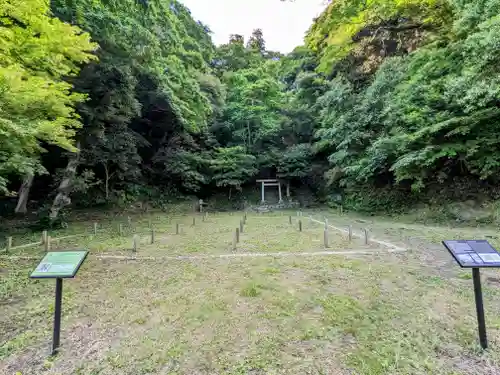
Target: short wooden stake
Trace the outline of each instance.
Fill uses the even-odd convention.
[[[366,246],[369,242],[368,235],[368,231],[365,227],[364,231],[365,243]]]
[[[119,225],[119,235],[122,236],[123,236],[123,225],[121,222]]]
[[[246,225],[247,217],[247,213],[245,213],[244,216],[244,222]]]
[[[293,216],[289,215],[289,224],[292,224],[292,217]]]
[[[151,229],[152,227],[152,221],[150,218],[148,221],[148,228]]]
[[[179,232],[179,223],[176,223],[176,233],[178,236]]]
[[[134,235],[133,238],[133,246],[132,250],[133,252],[137,252],[139,242],[139,238],[138,235]]]
[[[235,244],[237,244],[236,237],[236,231],[233,237],[232,248],[234,250],[236,250],[237,245]]]
[[[155,240],[155,232],[153,228],[151,228],[151,244],[154,244]]]
[[[324,247],[327,248],[329,247],[329,244],[328,231],[326,228],[324,231]]]
[[[95,236],[97,236],[98,223],[94,223],[93,225],[94,235]]]
[[[48,234],[47,230],[44,230],[42,233],[41,244],[45,244],[46,242],[46,241]]]
[[[192,226],[195,226],[196,220],[195,216],[194,218],[193,216],[192,222]]]
[[[51,238],[48,234],[45,241],[45,250],[46,252],[50,251],[51,243]]]
[[[7,236],[6,243],[6,251],[7,253],[11,250],[12,246],[12,241],[13,239],[10,235],[8,238]]]
[[[349,232],[348,237],[350,243],[352,240],[352,225],[349,225],[348,232]]]
[[[298,221],[299,231],[302,232],[302,221],[300,220]]]
[[[240,239],[240,233],[239,228],[236,228],[235,233],[236,239],[236,243],[239,243]]]
[[[244,232],[244,225],[242,220],[240,220],[240,225],[239,232],[242,233]]]

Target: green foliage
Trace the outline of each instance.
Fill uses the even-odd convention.
[[[500,169],[500,111],[497,100],[500,94],[500,17],[500,0],[391,0],[330,2],[308,31],[305,43],[286,56],[267,49],[263,31],[256,28],[247,41],[242,35],[232,34],[227,44],[214,47],[208,27],[193,19],[188,9],[178,1],[52,0],[50,9],[61,21],[48,16],[48,4],[42,0],[4,1],[0,9],[0,99],[3,105],[0,115],[0,189],[7,192],[7,183],[14,175],[47,171],[56,176],[64,150],[73,150],[73,136],[81,147],[81,159],[71,188],[83,205],[90,197],[97,202],[128,202],[158,191],[176,195],[198,193],[208,197],[218,187],[240,190],[258,175],[275,176],[307,185],[327,198],[344,190],[345,207],[371,212],[386,209],[394,211],[426,197],[440,185],[455,197],[450,182],[465,179],[495,187]],[[51,152],[40,159],[43,146]],[[87,188],[84,198],[79,181]],[[94,49],[99,61],[91,61]],[[89,42],[89,34],[99,47]]]
[[[237,190],[241,190],[241,185],[246,182],[258,172],[256,168],[256,159],[253,155],[245,154],[245,148],[241,146],[232,146],[234,147],[221,148],[215,149],[215,154],[210,166],[212,173],[212,178],[217,186],[221,186],[233,188]]]
[[[74,106],[83,100],[84,96],[72,90],[72,85],[62,79],[77,74],[81,64],[92,59],[91,52],[97,47],[90,42],[90,36],[79,29],[50,16],[48,1],[42,0],[1,0],[0,5],[0,100],[2,108],[0,112],[0,193],[6,193],[8,180],[12,175],[41,173],[45,171],[39,160],[39,156],[43,151],[42,142],[59,146],[68,150],[75,150],[72,137],[75,131],[80,125]]]

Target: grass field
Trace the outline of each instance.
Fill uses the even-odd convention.
[[[364,218],[325,211],[310,211],[302,216],[303,231],[299,233],[296,213],[290,226],[287,213],[250,214],[236,251],[232,246],[233,235],[243,213],[210,213],[205,222],[198,216],[194,227],[190,215],[160,214],[133,216],[129,227],[127,218],[99,217],[98,237],[91,236],[93,219],[71,223],[69,229],[53,236],[85,232],[90,235],[54,242],[54,249],[89,248],[91,254],[75,279],[64,282],[61,353],[49,359],[52,326],[54,280],[31,280],[27,277],[43,254],[42,248],[24,249],[0,258],[0,374],[252,374],[500,374],[500,278],[496,270],[482,272],[490,350],[484,352],[478,349],[473,291],[469,273],[460,269],[438,242],[450,238],[486,238],[499,245],[495,228],[432,227],[388,221],[383,218]],[[330,224],[343,228],[351,224],[358,235],[364,227],[370,228],[370,237],[408,248],[407,252],[391,252],[378,243],[364,244],[364,238],[355,237],[350,243],[345,234],[330,230],[330,250],[339,254],[323,254],[323,226],[308,219],[309,214],[320,220],[327,215]],[[142,233],[137,255],[131,252],[133,233]],[[155,229],[155,243],[150,245],[149,220]],[[124,224],[124,235],[119,237],[117,227],[120,222]],[[182,233],[174,234],[178,222]],[[19,255],[34,258],[20,260]]]

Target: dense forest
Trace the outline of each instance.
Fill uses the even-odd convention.
[[[2,214],[39,211],[55,220],[63,208],[151,201],[158,202],[186,196],[208,197],[221,192],[234,201],[244,186],[254,186],[258,177],[277,177],[306,188],[320,201],[357,209],[383,209],[436,198],[467,199],[479,192],[496,199],[500,156],[500,0],[391,0],[330,2],[305,35],[304,43],[287,56],[267,49],[263,32],[257,28],[249,39],[233,34],[225,45],[214,46],[207,26],[192,17],[189,10],[176,0],[51,0],[0,0],[0,194],[3,198]]]

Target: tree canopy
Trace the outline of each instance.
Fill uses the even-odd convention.
[[[56,191],[43,190],[34,199],[42,201],[57,194],[76,192],[78,205],[195,194],[209,195],[221,189],[234,193],[260,176],[277,177],[312,189],[322,199],[342,192],[347,196],[357,190],[385,188],[421,195],[439,186],[451,192],[451,182],[461,179],[477,186],[496,184],[500,164],[498,119],[499,62],[499,0],[413,0],[402,2],[393,0],[328,2],[322,14],[312,22],[303,44],[287,55],[267,49],[264,31],[258,28],[247,38],[234,33],[224,45],[214,46],[208,26],[194,19],[180,1],[92,0],[17,1],[5,0],[0,4],[0,84],[1,89],[0,138],[0,190],[6,195],[18,189],[22,177],[47,172],[57,177],[68,161],[64,182]],[[48,175],[36,178],[35,185],[48,186],[55,181]]]

